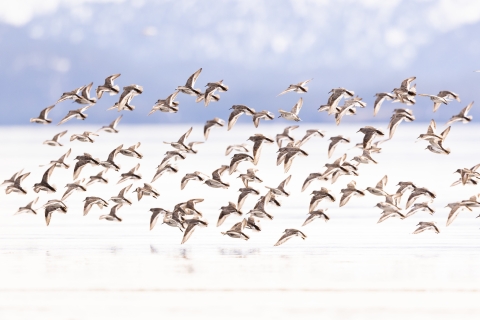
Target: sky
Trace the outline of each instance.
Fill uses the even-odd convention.
[[[418,121],[446,121],[478,96],[480,84],[480,55],[480,1],[472,0],[359,0],[282,1],[268,0],[217,1],[177,0],[173,1],[123,0],[0,0],[0,67],[2,92],[0,125],[25,125],[44,108],[55,103],[62,93],[92,82],[95,89],[109,74],[122,73],[116,82],[121,87],[132,84],[143,85],[144,93],[134,98],[135,111],[125,114],[122,123],[168,123],[203,122],[214,117],[228,118],[230,106],[237,104],[245,104],[257,110],[268,110],[278,115],[278,109],[289,110],[302,95],[305,101],[299,117],[308,122],[334,122],[333,117],[317,112],[319,106],[326,103],[331,88],[342,87],[355,91],[367,104],[367,108],[341,122],[388,121],[393,109],[403,106],[385,102],[378,116],[373,118],[374,93],[389,92],[408,77],[416,76],[418,93],[436,94],[441,90],[450,90],[459,94],[462,102],[453,101],[433,115],[429,98],[417,97],[417,104],[411,107]],[[196,87],[203,88],[206,83],[221,80],[230,87],[229,91],[221,93],[221,100],[206,107],[195,103],[194,97],[179,94],[180,110],[177,114],[156,113],[146,116],[157,100],[166,98],[198,68],[203,68]],[[118,116],[117,111],[106,111],[119,97],[106,95],[88,111],[87,123],[107,123]],[[290,93],[277,97],[288,85],[312,78],[307,94]],[[69,110],[79,106],[67,101],[56,106],[50,114],[54,122],[58,122]],[[475,105],[471,111],[475,121],[480,114]],[[252,121],[245,116],[239,122]]]

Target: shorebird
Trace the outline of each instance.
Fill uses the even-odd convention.
[[[87,105],[87,106],[77,109],[68,111],[67,115],[56,125],[60,125],[74,118],[76,118],[80,120],[84,120],[86,119],[88,115],[84,113],[87,109],[88,109],[93,105]]]
[[[461,211],[466,210],[472,211],[472,210],[469,203],[459,202],[455,202],[453,203],[449,203],[446,207],[450,207],[450,211],[447,220],[446,226],[449,226],[456,218]]]
[[[423,94],[419,94],[417,95],[422,96],[429,97],[434,103],[433,108],[433,112],[436,112],[442,104],[448,105],[448,100],[443,97],[437,95]]]
[[[177,228],[183,233],[187,225],[184,218],[179,214],[179,211],[175,211],[171,212],[165,211],[164,216],[162,224],[165,224],[171,227]],[[153,219],[153,215],[152,213],[152,217]]]
[[[257,201],[257,203],[262,202],[264,201],[267,196],[268,198],[268,202],[267,200],[266,204],[271,204],[276,206],[279,207],[281,206],[281,204],[279,200],[277,200],[275,194],[274,194],[270,191],[268,191],[266,195],[260,197]]]
[[[85,179],[81,179],[83,180],[77,180],[72,183],[70,183],[65,186],[67,189],[63,195],[61,199],[61,201],[63,201],[67,198],[76,190],[85,191],[87,190],[85,186],[81,185],[82,181],[83,183]]]
[[[237,204],[238,211],[240,211],[246,199],[249,194],[259,195],[261,193],[257,190],[252,188],[247,186],[248,187],[242,188],[240,188],[239,191],[241,192],[238,198],[238,206]]]
[[[455,122],[462,121],[463,123],[467,123],[471,121],[473,117],[471,115],[467,115],[473,105],[474,102],[473,101],[461,110],[459,114],[452,116],[446,125],[449,125]]]
[[[74,134],[70,137],[70,141],[79,140],[77,141],[83,142],[87,142],[94,143],[94,140],[89,136],[98,136],[98,134],[92,132],[86,131],[81,134]]]
[[[316,136],[318,136],[322,138],[325,136],[325,131],[316,129],[310,129],[308,130],[307,130],[304,136],[300,141],[298,145],[300,147],[313,137]]]
[[[254,165],[257,165],[259,161],[261,153],[262,148],[264,143],[272,143],[275,141],[274,140],[262,134],[253,134],[255,135],[249,137],[248,140],[254,142],[253,149],[253,156],[254,160],[253,161]]]
[[[366,190],[367,191],[376,196],[386,196],[387,194],[384,190],[384,188],[386,185],[388,181],[388,178],[386,174],[376,185],[375,187],[367,187]]]
[[[346,89],[344,88],[335,88],[337,89],[333,89],[328,93],[331,93],[328,100],[327,104],[319,107],[318,111],[328,111],[329,115],[335,112],[340,101],[342,97],[352,97],[354,96],[354,92]]]
[[[179,204],[175,205],[174,211],[179,211],[182,216],[187,215],[193,215],[195,219],[196,218],[202,218],[203,214],[199,211],[196,208],[196,204],[199,203],[203,202],[205,200],[200,198],[201,199],[191,199],[185,202],[177,203]]]
[[[458,169],[453,173],[459,173],[460,175],[460,179],[453,184],[451,186],[461,183],[464,185],[470,182],[471,183],[476,184],[476,181],[472,179],[480,179],[480,173],[476,171],[480,168],[480,164],[478,164],[468,169],[469,168]],[[469,181],[472,180],[474,181]]]
[[[229,90],[227,89],[229,89],[227,85],[223,84],[223,80],[220,80],[220,81],[212,83],[207,83],[206,87],[207,87],[205,91],[203,101],[204,99],[204,106],[206,107],[211,102],[212,98],[217,101],[219,100],[219,97],[214,98],[215,94],[214,94],[216,90],[218,90],[224,92]],[[203,99],[198,99],[196,100],[200,101]]]
[[[85,202],[84,207],[83,215],[86,216],[94,205],[96,205],[101,209],[105,208],[103,207],[108,207],[108,202],[99,197],[86,197],[84,201]]]
[[[415,120],[415,116],[413,114],[412,110],[408,109],[394,109],[394,113],[391,117],[387,130],[389,130],[389,136],[388,140],[392,139],[398,125],[404,120],[410,122]]]
[[[86,86],[85,86],[82,88],[77,96],[73,98],[74,102],[81,104],[90,104],[92,105],[96,103],[97,101],[98,100],[94,97],[90,97],[90,91],[93,84],[93,82]]]
[[[247,225],[247,221],[248,220],[244,219],[242,221],[235,224],[228,230],[225,232],[220,232],[224,235],[227,235],[232,238],[238,238],[244,240],[248,240],[249,236],[244,233],[243,230],[246,226]]]
[[[229,145],[226,150],[225,155],[227,156],[233,151],[245,152],[249,152],[248,145],[244,143],[243,144],[237,145]]]
[[[259,218],[268,218],[269,220],[273,220],[273,216],[266,212],[265,208],[266,206],[270,201],[270,193],[266,193],[268,194],[265,196],[257,202],[253,209],[246,213]]]
[[[375,205],[375,207],[377,207],[383,211],[384,212],[396,211],[400,211],[401,210],[398,206],[397,203],[394,198],[390,195],[390,197],[386,196],[386,201],[384,202],[380,202]]]
[[[217,225],[217,227],[221,226],[229,215],[234,214],[239,215],[237,216],[241,216],[244,214],[236,207],[235,203],[231,202],[228,202],[230,203],[226,206],[223,206],[219,209],[221,210],[218,220]]]
[[[284,189],[285,187],[289,182],[292,176],[290,175],[280,183],[277,188],[267,187],[269,186],[265,187],[268,188],[273,195],[277,195],[284,196],[288,197],[290,194]]]
[[[179,103],[179,102],[175,100],[179,92],[179,91],[176,90],[166,98],[164,99],[158,99],[154,106],[152,108],[148,115],[150,115],[157,111],[159,111],[169,113],[174,113],[178,112],[179,108],[178,109]]]
[[[388,219],[393,217],[397,217],[403,220],[404,219],[406,218],[404,214],[399,211],[393,210],[389,211],[384,211],[381,216],[377,222],[378,223],[380,223]]]
[[[361,156],[356,156],[351,160],[353,161],[357,161],[357,165],[361,163],[363,164],[367,164],[372,163],[377,164],[378,162],[371,157],[371,154],[369,150],[368,149],[364,149]]]
[[[51,160],[49,164],[47,165],[52,165],[53,163],[56,167],[68,169],[70,166],[64,162],[66,158],[70,155],[71,151],[71,149],[69,149],[66,153],[61,156],[58,160]],[[41,166],[43,166],[42,164]]]
[[[313,80],[313,78],[296,84],[290,84],[288,88],[276,96],[278,96],[282,95],[288,92],[307,93],[308,91],[308,87],[305,86],[306,84],[312,80]]]
[[[177,142],[165,142],[163,143],[171,145],[174,148],[178,150],[189,152],[192,152],[193,150],[192,148],[187,145],[185,145],[185,139],[188,138],[188,137],[193,129],[193,127],[192,127],[184,134],[183,134]]]
[[[406,191],[412,191],[418,187],[413,183],[409,181],[405,182],[401,182],[403,181],[400,182],[396,185],[399,186],[399,187],[396,192],[403,195]]]
[[[415,203],[405,216],[406,217],[408,217],[416,213],[416,212],[425,211],[432,215],[435,213],[435,210],[431,208],[428,204],[428,202],[425,202],[421,203]]]
[[[442,104],[448,104],[448,102],[455,99],[459,102],[461,101],[458,94],[455,93],[450,91],[444,90],[445,91],[440,91],[437,95],[419,94],[421,96],[428,96],[434,102],[433,111],[436,112],[441,105]]]
[[[138,201],[140,201],[143,196],[151,196],[156,199],[160,196],[160,194],[154,187],[147,183],[146,184],[145,182],[143,187],[138,187],[132,192],[136,192]]]
[[[396,97],[390,93],[376,93],[375,95],[376,99],[374,103],[374,116],[376,116],[380,109],[382,104],[385,100],[392,100]]]
[[[106,171],[108,171],[108,169],[112,168],[116,171],[119,171],[121,167],[114,162],[116,156],[123,147],[123,144],[119,146],[112,151],[110,153],[106,161],[104,161],[100,162],[100,165],[106,168]]]
[[[443,141],[438,141],[440,142],[430,142],[430,144],[426,149],[434,153],[438,154],[442,154],[446,155],[450,154],[451,150],[448,148],[443,147]]]
[[[261,228],[260,219],[256,218],[253,216],[249,216],[247,220],[247,224],[246,228],[251,230],[255,232],[260,232],[261,230]]]
[[[106,78],[104,84],[97,87],[96,92],[97,99],[101,98],[104,92],[109,92],[110,95],[114,95],[118,94],[120,90],[118,85],[114,85],[114,80],[118,78],[122,74],[115,74]]]
[[[95,165],[99,165],[100,163],[98,160],[93,158],[90,154],[86,153],[85,152],[83,156],[78,156],[74,159],[78,161],[75,165],[74,170],[73,179],[76,180],[80,174],[80,173],[84,166],[88,164]]]
[[[86,186],[88,186],[96,182],[98,182],[104,184],[108,184],[108,179],[107,179],[103,177],[103,173],[106,173],[107,170],[103,170],[105,171],[101,171],[94,176],[90,176],[89,178],[91,179],[87,182]]]
[[[205,221],[198,219],[187,219],[189,220],[185,220],[186,224],[187,224],[181,244],[183,244],[190,238],[197,226],[200,227],[207,227],[208,225],[209,224]]]
[[[173,215],[171,214],[173,213],[162,208],[152,208],[148,211],[151,211],[152,213],[150,220],[150,230],[152,230],[155,226],[158,219],[160,215],[164,214],[164,217]],[[181,222],[180,224],[182,227],[180,229],[183,233],[183,226]]]
[[[445,140],[449,132],[450,132],[451,126],[448,127],[439,135],[435,133],[436,129],[436,125],[435,120],[432,119],[427,130],[427,134],[420,134],[417,140],[420,139],[427,141],[431,143],[437,143]]]
[[[183,86],[178,86],[176,90],[185,94],[191,95],[193,96],[197,96],[201,94],[201,92],[199,89],[195,89],[194,86],[199,76],[202,71],[202,67],[188,78],[186,84]]]
[[[140,163],[137,164],[137,165],[127,172],[121,174],[121,179],[116,183],[119,184],[128,180],[141,180],[142,177],[141,174],[137,173],[138,170],[140,166]]]
[[[420,222],[416,225],[419,226],[413,233],[414,234],[422,233],[423,232],[429,230],[433,230],[436,234],[440,233],[440,231],[436,225],[435,226],[435,222]]]
[[[37,213],[35,209],[33,209],[33,205],[38,202],[39,197],[36,197],[33,201],[29,202],[26,206],[22,207],[19,208],[15,214],[15,215],[23,213],[29,213],[34,214],[36,215]]]
[[[280,109],[278,110],[280,114],[279,118],[281,117],[287,120],[292,120],[297,122],[302,120],[298,117],[298,116],[303,104],[303,98],[300,98],[296,104],[293,107],[290,112]]]
[[[275,115],[272,113],[266,110],[263,110],[259,112],[255,112],[252,118],[253,122],[255,127],[258,128],[259,124],[261,119],[266,120],[273,120],[275,119]]]
[[[182,178],[181,183],[181,190],[183,190],[186,186],[189,181],[199,181],[203,182],[204,180],[208,179],[208,176],[198,171],[196,171],[192,173],[188,173]]]
[[[59,201],[55,201],[50,204],[47,204],[45,207],[45,215],[46,225],[49,226],[53,212],[57,212],[56,211],[63,213],[66,213],[68,209],[63,202]]]
[[[315,180],[320,180],[327,181],[328,179],[329,178],[323,175],[325,174],[318,172],[313,172],[315,173],[310,173],[308,177],[305,180],[302,186],[301,192],[302,190],[302,192],[306,190],[311,183],[312,182]]]
[[[67,133],[68,130],[66,130],[54,135],[54,136],[51,140],[47,140],[42,143],[51,146],[64,146],[58,142],[58,139]]]
[[[235,154],[231,159],[231,160],[229,168],[229,172],[230,176],[233,172],[235,172],[240,162],[250,161],[250,162],[254,163],[254,158],[251,156],[247,154],[243,153],[237,153],[239,154]]]
[[[291,131],[296,129],[300,126],[296,125],[293,125],[295,126],[290,126],[286,127],[282,133],[276,135],[276,141],[279,148],[281,148],[283,140],[287,140],[291,142],[295,141],[294,140],[294,138],[290,136]]]
[[[279,151],[279,155],[277,159],[277,165],[279,164],[278,162],[281,161],[281,158],[284,157],[284,173],[287,173],[293,163],[293,159],[297,156],[308,156],[308,153],[298,147],[292,147],[286,146],[288,147],[280,148]]]
[[[177,166],[173,164],[168,164],[170,163],[166,162],[158,166],[155,174],[151,181],[152,183],[162,176],[164,173],[168,172],[173,173],[177,173],[179,169],[178,168]]]
[[[341,189],[342,196],[340,200],[340,207],[344,206],[350,200],[353,195],[359,196],[363,196],[365,195],[364,191],[362,191],[356,188],[356,182],[352,180],[348,185],[347,183],[347,188],[343,189]]]
[[[362,128],[360,128],[356,133],[360,132],[364,134],[363,143],[363,148],[365,149],[369,149],[372,143],[374,138],[377,136],[384,136],[384,132],[378,129],[370,126],[366,126]]]
[[[299,236],[304,240],[308,237],[305,234],[299,230],[295,229],[285,229],[282,236],[281,237],[274,246],[278,246],[284,243],[288,240],[294,237]]]
[[[400,88],[396,88],[392,90],[392,92],[395,96],[395,101],[393,102],[399,101],[399,102],[407,104],[407,105],[416,103],[415,102],[414,97],[416,94],[416,89],[415,85],[411,86],[412,82],[416,79],[415,75],[414,77],[410,77],[402,81]]]
[[[115,109],[116,107],[117,111],[127,110],[132,111],[136,108],[134,107],[136,106],[130,105],[130,103],[134,96],[138,95],[143,93],[143,87],[135,84],[134,84],[127,86],[123,87],[123,91],[120,97],[118,102],[115,105],[108,109],[108,110]]]
[[[318,210],[312,211],[308,213],[309,215],[305,221],[302,225],[303,226],[305,226],[310,223],[317,218],[322,219],[326,222],[328,222],[330,219],[328,215],[324,212],[328,209],[320,209]]]
[[[165,164],[166,163],[170,163],[170,160],[176,161],[182,159],[180,160],[184,160],[186,157],[185,153],[183,153],[180,151],[172,150],[174,151],[168,151],[165,153],[165,157],[162,160],[159,166],[157,166],[157,168]]]
[[[48,124],[52,122],[52,120],[47,118],[48,117],[48,113],[56,106],[54,105],[53,105],[46,108],[41,111],[39,117],[35,118],[31,118],[30,121],[31,122],[33,123]]]
[[[237,121],[239,117],[243,114],[254,116],[256,111],[253,109],[245,105],[233,105],[230,109],[230,110],[234,110],[230,113],[228,121],[228,126],[227,131],[231,130]]]
[[[23,171],[23,169],[19,171],[14,174],[10,179],[4,180],[1,184],[2,186],[5,185],[9,186],[14,184],[16,179]]]
[[[417,187],[418,188],[414,188],[414,189],[408,198],[406,206],[407,208],[411,206],[421,195],[426,196],[432,200],[436,198],[436,197],[435,193],[425,188]]]
[[[64,92],[60,98],[59,98],[55,104],[57,104],[63,101],[70,99],[75,100],[81,98],[79,95],[79,92],[86,86],[82,86],[69,92]]]
[[[41,182],[34,184],[33,188],[36,193],[37,193],[41,191],[45,191],[48,193],[52,193],[56,192],[56,190],[55,186],[50,185],[49,180],[56,166],[52,165],[49,169],[46,170],[42,177],[42,178]]]
[[[335,149],[339,142],[340,143],[350,143],[350,138],[347,138],[341,135],[337,136],[331,137],[328,139],[332,142],[329,144],[328,151],[328,158],[331,158]]]
[[[112,196],[109,201],[113,201],[115,203],[120,204],[122,205],[126,203],[126,204],[130,205],[133,203],[129,199],[125,197],[125,193],[129,191],[132,186],[132,184],[131,184],[121,189],[117,196]]]
[[[316,207],[323,199],[327,199],[331,202],[335,202],[336,198],[329,192],[331,191],[327,189],[323,187],[318,191],[314,191],[310,194],[314,196],[311,199],[309,207],[309,212],[310,212],[314,211]]]
[[[102,215],[98,218],[101,220],[114,221],[121,222],[122,220],[121,218],[116,215],[117,211],[124,205],[122,204],[117,204],[111,208],[110,213],[107,215]]]
[[[118,117],[107,126],[104,126],[97,131],[97,132],[104,131],[110,133],[117,133],[119,132],[116,128],[121,119],[122,119],[123,115],[121,115]]]
[[[247,169],[247,173],[245,174],[241,174],[237,177],[240,178],[244,184],[247,189],[248,187],[249,182],[256,182],[261,183],[264,181],[254,174],[258,171],[258,170],[259,169],[249,168],[251,169]]]
[[[344,105],[342,106],[337,107],[335,111],[335,120],[337,127],[341,122],[343,116],[350,115],[356,115],[356,107],[360,107],[365,108],[367,103],[361,102],[362,98],[357,97],[349,99],[344,101]]]
[[[121,154],[126,156],[133,157],[140,159],[144,158],[143,157],[143,155],[136,150],[141,144],[139,141],[137,144],[133,145],[126,149],[122,149],[118,152]]]
[[[216,126],[221,127],[223,127],[225,123],[225,121],[217,117],[213,118],[215,119],[209,120],[207,121],[204,127],[204,134],[205,140],[207,140],[209,135],[209,133],[212,127]]]
[[[221,176],[225,171],[229,169],[229,166],[225,165],[222,165],[221,167],[212,172],[212,179],[208,179],[203,183],[210,187],[215,188],[222,188],[227,189],[230,185],[226,183],[221,180]]]

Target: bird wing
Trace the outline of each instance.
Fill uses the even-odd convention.
[[[228,121],[228,131],[234,126],[238,119],[244,112],[243,110],[234,110],[230,115]]]
[[[116,127],[120,121],[122,119],[123,115],[121,115],[118,117],[113,121],[112,122],[109,126],[113,128],[117,128]]]
[[[427,130],[427,134],[435,134],[436,128],[436,123],[434,119],[432,119]]]
[[[186,133],[182,135],[178,141],[178,143],[183,144],[184,144],[185,139],[188,138],[188,137],[190,134],[193,128],[192,126]]]
[[[378,189],[380,189],[384,190],[383,189],[386,185],[388,181],[388,176],[386,175],[377,183],[376,188]]]
[[[188,78],[185,86],[188,87],[193,88],[197,79],[202,71],[202,68],[201,68],[194,73]]]
[[[295,115],[299,115],[298,114],[300,111],[302,107],[303,103],[303,98],[300,98],[298,101],[291,110],[291,112],[295,114]]]
[[[284,233],[274,246],[278,246],[284,243],[292,237],[293,235],[288,233]]]
[[[253,160],[254,165],[257,165],[260,158],[262,148],[263,144],[263,141],[261,140],[254,142],[253,150],[254,162]]]
[[[56,105],[51,105],[53,106],[50,106],[42,110],[39,117],[41,119],[46,119],[50,110],[54,108],[55,106]]]
[[[42,178],[42,183],[47,183],[48,185],[48,180],[50,179],[51,175],[52,174],[54,169],[55,169],[55,164],[50,167],[50,168],[46,170]]]
[[[472,101],[471,103],[467,105],[464,109],[461,110],[460,114],[464,116],[468,116],[467,115],[469,111],[472,107],[474,102]]]
[[[159,216],[167,211],[160,209],[158,210],[154,210],[151,216],[150,221],[150,230],[152,230],[155,226]]]
[[[188,223],[188,225],[184,233],[184,235],[181,244],[183,244],[190,238],[194,231],[196,226],[196,224],[192,223]]]
[[[288,177],[279,184],[278,189],[283,189],[289,182],[292,176],[290,174]]]

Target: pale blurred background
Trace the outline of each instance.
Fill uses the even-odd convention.
[[[391,110],[383,110],[376,119],[370,119],[375,92],[391,91],[405,78],[416,75],[418,92],[436,94],[440,90],[450,90],[460,94],[463,103],[451,102],[455,107],[442,107],[435,116],[437,120],[445,120],[477,97],[480,74],[472,72],[480,68],[480,23],[480,2],[475,0],[425,0],[301,1],[221,1],[75,0],[17,0],[0,2],[0,67],[2,94],[0,113],[0,124],[24,124],[40,110],[54,103],[62,93],[93,81],[95,89],[109,74],[122,73],[117,82],[121,87],[133,83],[144,85],[145,93],[135,99],[137,110],[123,118],[124,123],[202,122],[214,116],[227,117],[229,107],[234,104],[246,104],[254,108],[275,111],[293,106],[299,96],[292,94],[276,98],[278,94],[290,84],[312,78],[301,115],[309,122],[326,121],[326,115],[317,113],[318,106],[325,103],[330,89],[340,86],[353,90],[369,104],[368,110],[359,110],[357,117],[349,117],[344,122],[387,120]],[[192,97],[180,96],[180,112],[173,116],[157,114],[150,117],[145,116],[157,99],[166,97],[201,66],[203,70],[197,86],[222,79],[231,89],[222,95],[221,101],[206,108],[193,102]],[[116,97],[104,97],[90,112],[89,124],[110,121],[113,115],[104,111],[114,103]],[[418,121],[428,121],[432,118],[429,98],[419,98],[414,110]],[[55,121],[66,112],[56,110],[51,114]],[[472,115],[480,115],[474,106]]]

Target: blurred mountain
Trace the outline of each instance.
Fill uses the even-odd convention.
[[[290,84],[312,78],[300,117],[307,121],[334,122],[324,113],[318,113],[317,108],[326,102],[330,89],[341,86],[353,90],[369,104],[365,110],[358,110],[357,116],[345,118],[344,122],[388,120],[393,108],[402,106],[385,102],[377,118],[372,117],[375,92],[389,92],[407,77],[416,76],[417,92],[435,94],[442,89],[459,93],[463,102],[452,102],[433,115],[429,98],[418,97],[416,106],[411,107],[419,121],[446,120],[478,96],[480,73],[472,72],[480,68],[480,39],[478,35],[480,16],[480,1],[376,1],[273,1],[136,1],[80,0],[70,1],[52,0],[40,1],[0,1],[0,64],[2,95],[0,110],[0,125],[25,124],[42,109],[54,103],[63,93],[93,81],[95,89],[109,74],[122,73],[116,82],[121,87],[134,83],[144,86],[144,93],[132,100],[137,109],[125,115],[123,123],[203,122],[216,116],[226,119],[233,104],[245,104],[259,110],[268,110],[278,114],[277,109],[290,109],[301,95],[293,93],[275,97]],[[221,100],[205,108],[190,96],[179,95],[180,111],[176,114],[157,113],[146,116],[158,98],[164,99],[201,66],[203,70],[196,85],[202,89],[206,83],[223,79],[231,90],[221,93]],[[116,102],[117,96],[106,95],[89,112],[88,123],[106,123],[118,116],[116,111],[104,111]],[[54,108],[51,115],[56,122],[77,105],[66,100]],[[479,107],[473,106],[472,115],[480,118]],[[239,121],[252,121],[246,116]]]

